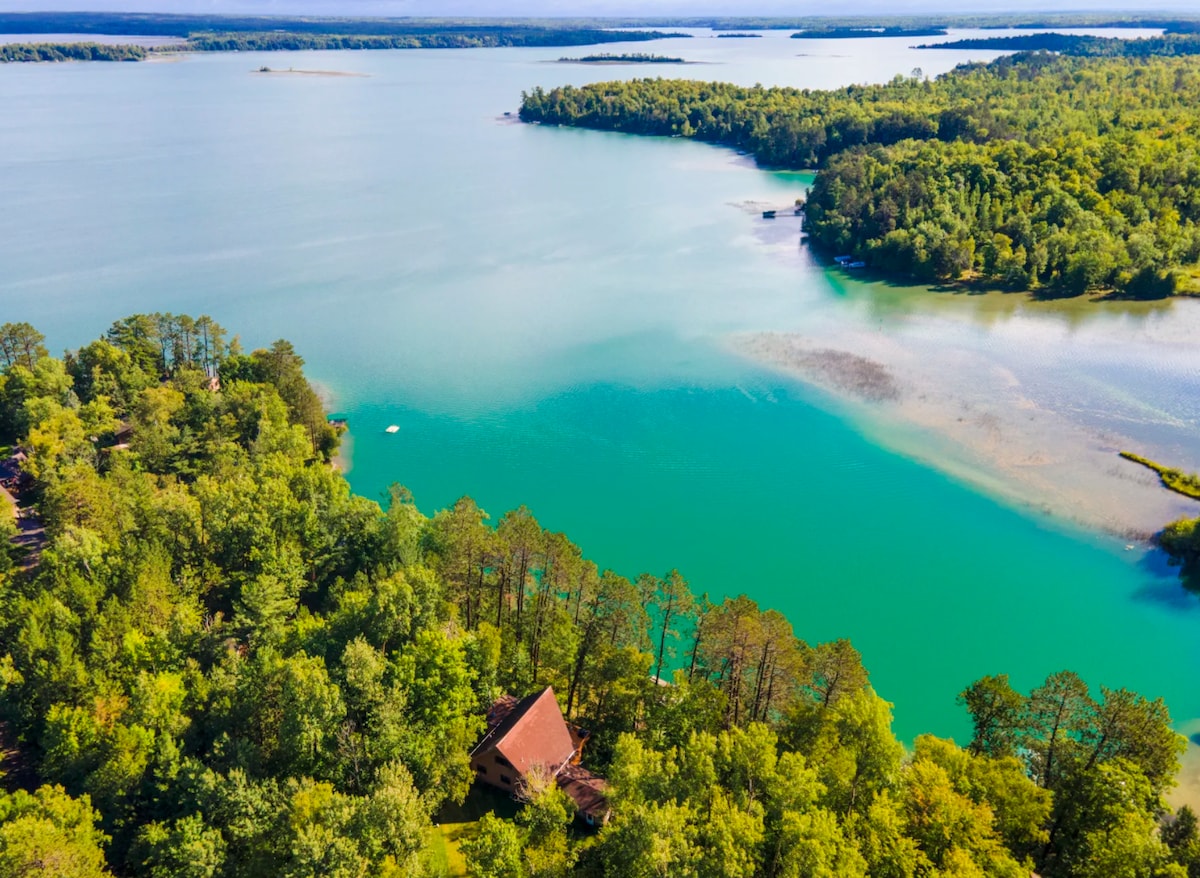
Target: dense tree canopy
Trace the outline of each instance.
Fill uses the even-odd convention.
[[[595,836],[572,832],[572,804],[547,775],[523,777],[518,818],[484,817],[461,848],[475,876],[683,876],[687,878],[1026,875],[1035,863],[1048,876],[1146,875],[1183,876],[1199,856],[1193,815],[1171,816],[1160,798],[1176,771],[1179,746],[1164,706],[1120,689],[1094,696],[1074,674],[1055,674],[1025,697],[997,675],[963,692],[977,731],[970,748],[923,736],[908,755],[891,730],[891,713],[848,640],[806,645],[783,616],[741,595],[714,602],[693,593],[679,570],[629,579],[594,565],[566,535],[547,530],[522,506],[495,522],[468,497],[427,518],[401,486],[393,488],[386,508],[351,493],[315,432],[320,407],[289,342],[245,355],[210,318],[158,314],[131,316],[62,361],[48,356],[36,331],[20,323],[1,327],[0,424],[28,455],[23,498],[44,521],[47,537],[36,564],[0,563],[0,737],[16,759],[0,804],[0,875],[102,876],[433,876],[439,871],[429,843],[440,808],[465,799],[473,777],[468,756],[496,696],[554,686],[565,714],[593,732],[584,758],[610,779],[613,819]]]
[[[749,151],[765,166],[819,169],[806,206],[806,227],[815,243],[832,253],[851,255],[889,274],[929,281],[981,278],[989,282],[1058,296],[1110,289],[1129,296],[1155,298],[1200,286],[1191,274],[1200,258],[1200,66],[1193,59],[1084,59],[1034,53],[963,67],[934,81],[902,76],[885,85],[817,91],[650,79],[533,91],[523,96],[523,120],[650,134],[692,137]]]
[[[92,42],[78,43],[0,43],[0,63],[11,62],[109,61],[141,61],[147,57],[147,49],[139,45],[119,44],[104,44]]]

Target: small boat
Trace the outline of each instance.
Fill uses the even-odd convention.
[[[776,218],[777,210],[764,210],[761,216],[765,219],[772,219]]]
[[[835,257],[834,261],[839,265],[845,265],[851,262],[853,258],[852,256],[844,255]]]
[[[862,261],[855,261],[847,264],[846,267],[850,269],[862,269],[866,267],[866,263]]]
[[[385,432],[389,434],[393,434],[397,433],[400,429],[398,425],[391,425],[386,428]]]

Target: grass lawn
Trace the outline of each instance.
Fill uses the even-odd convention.
[[[510,819],[518,812],[519,806],[509,795],[476,783],[461,805],[448,804],[438,813],[430,838],[428,862],[434,874],[444,875],[448,878],[467,878],[466,863],[460,851],[460,843],[471,837],[479,819],[489,812],[495,812],[498,816]]]

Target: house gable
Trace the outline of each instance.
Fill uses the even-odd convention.
[[[551,687],[541,692],[519,700],[510,696],[499,698],[488,712],[488,731],[471,754],[471,764],[477,780],[514,794],[521,783],[537,766],[543,768],[572,800],[578,817],[590,826],[600,826],[608,820],[607,783],[577,764],[580,751],[589,733],[567,725]]]
[[[489,714],[489,730],[471,754],[471,762],[478,779],[510,792],[536,766],[542,766],[553,775],[575,754],[575,745],[550,686],[541,692],[514,703],[512,699],[501,699]]]

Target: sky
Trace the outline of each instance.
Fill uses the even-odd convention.
[[[794,17],[812,15],[887,15],[923,13],[1016,12],[1041,13],[1053,11],[1115,10],[1145,12],[1198,10],[1198,0],[1007,0],[845,0],[831,5],[827,0],[0,0],[1,11],[91,10],[230,14],[420,16],[630,16],[770,15]]]

